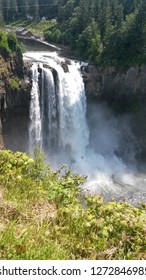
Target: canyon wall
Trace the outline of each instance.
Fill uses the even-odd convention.
[[[129,105],[134,105],[136,101],[146,100],[146,66],[133,66],[127,69],[117,69],[114,67],[110,67],[103,69],[99,67],[96,67],[92,65],[87,65],[89,66],[84,67],[83,74],[86,89],[86,93],[89,98],[95,97],[99,99],[105,100],[117,111],[124,111],[129,110]]]
[[[0,54],[0,148],[3,148],[15,150],[21,150],[25,151],[27,146],[28,136],[29,111],[30,94],[31,84],[29,80],[26,75],[27,73],[27,67],[24,67],[23,63],[22,56],[16,52],[5,58]]]
[[[142,148],[142,152],[140,156],[146,159],[146,112],[145,108],[146,104],[146,66],[133,66],[128,69],[116,69],[115,67],[101,68],[90,64],[87,66],[82,66],[82,75],[84,80],[87,98],[87,116],[89,116],[91,107],[90,104],[94,104],[102,102],[106,102],[115,114],[131,114],[131,126],[134,134],[140,141]],[[6,148],[16,150],[27,151],[29,135],[28,136],[30,100],[31,82],[30,66],[27,62],[24,66],[23,61],[16,54],[12,54],[7,60],[0,56],[0,114],[1,118],[0,123],[0,148]],[[18,77],[17,85],[14,82],[14,77]],[[69,69],[66,61],[66,65],[65,69]]]
[[[115,115],[126,115],[130,116],[131,122],[131,127],[134,134],[141,147],[141,151],[137,157],[146,161],[146,108],[146,65],[140,66],[135,65],[127,69],[120,69],[113,67],[103,68],[88,64],[90,65],[83,67],[82,72],[85,84],[86,91],[87,97],[87,105],[88,103],[87,112],[88,116],[90,115],[90,111],[92,107],[91,104],[95,104],[101,102],[106,102],[113,111]]]

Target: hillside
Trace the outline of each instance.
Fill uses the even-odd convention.
[[[0,110],[2,126],[0,133],[1,134],[0,139],[0,147],[7,147],[7,143],[8,138],[11,144],[10,147],[11,147],[13,140],[8,137],[5,140],[5,136],[13,129],[16,138],[16,126],[20,134],[21,129],[23,135],[23,130],[26,130],[25,125],[25,121],[23,121],[29,113],[29,109],[30,91],[31,85],[28,78],[25,75],[22,53],[17,40],[14,34],[10,33],[7,35],[2,31],[0,31]]]
[[[58,43],[69,46],[79,55],[83,58],[94,62],[99,65],[109,65],[128,66],[136,64],[142,64],[146,62],[145,40],[146,10],[146,5],[145,0],[72,0],[52,0],[48,2],[47,0],[40,0],[36,1],[28,0],[19,1],[14,0],[10,1],[6,0],[7,1],[1,1],[1,9],[0,14],[1,22],[12,24],[16,21],[20,24],[22,22],[30,26],[36,23],[36,29],[43,25],[45,39],[49,42]],[[42,33],[42,29],[38,31]],[[48,25],[47,21],[51,22]]]
[[[15,260],[54,259],[59,260],[76,259],[99,260],[104,259],[117,260],[146,260],[146,228],[145,224],[146,206],[143,202],[136,207],[122,201],[117,202],[113,200],[109,202],[105,202],[102,196],[84,192],[83,187],[86,177],[77,174],[73,174],[67,166],[62,166],[57,170],[53,171],[44,158],[39,149],[35,148],[34,156],[16,151],[4,150],[0,151],[0,259]],[[96,66],[91,63],[82,70],[86,87],[87,99],[91,98],[94,104],[99,101],[108,101],[109,105],[114,108],[117,113],[130,111],[135,113],[134,124],[140,135],[145,131],[145,114],[139,105],[139,99],[145,109],[145,78],[146,72],[145,67],[140,65],[146,63],[145,40],[145,5],[144,0],[138,1],[131,0],[129,5],[127,0],[118,1],[114,0],[83,1],[73,0],[52,0],[48,6],[48,0],[38,1],[33,6],[31,0],[15,1],[11,0],[11,7],[6,4],[7,14],[3,6],[0,17],[8,25],[27,23],[32,29],[34,24],[42,22],[42,18],[49,23],[43,30],[46,40],[50,42],[60,43],[71,47],[79,56],[101,66]],[[0,126],[0,149],[6,148],[23,151],[28,150],[30,115],[30,95],[31,83],[28,77],[29,70],[24,67],[21,51],[15,36],[11,33],[7,35],[0,30],[0,110],[2,125],[2,131]],[[88,104],[87,115],[92,112],[92,104]],[[119,155],[116,150],[112,150],[114,158],[118,159]],[[102,127],[102,120],[95,113],[95,123],[98,119]],[[109,139],[108,134],[104,134],[107,141],[112,142],[114,138]],[[139,121],[137,115],[139,111],[143,114]],[[103,156],[102,152],[98,160],[102,162]],[[142,157],[146,149],[142,145]],[[126,152],[126,147],[123,143],[122,148]],[[89,153],[89,166],[92,159]],[[108,125],[107,121],[108,131],[113,127]],[[84,137],[82,133],[80,142]],[[109,179],[113,179],[113,173]],[[135,189],[132,195],[135,196]]]
[[[94,196],[84,195],[80,189],[85,179],[79,175],[73,174],[67,168],[62,166],[59,170],[52,171],[49,166],[45,164],[42,156],[38,150],[36,150],[34,159],[25,154],[18,152],[14,154],[10,151],[0,151],[0,200],[1,204],[0,209],[0,259],[145,259],[146,230],[145,223],[146,210],[145,205],[141,205],[140,208],[135,208],[123,202],[111,202],[104,204],[103,198],[98,195]]]

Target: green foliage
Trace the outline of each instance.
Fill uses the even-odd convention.
[[[3,19],[3,15],[1,9],[0,12],[0,27],[2,27],[4,23]]]
[[[97,64],[100,59],[100,56],[102,52],[102,48],[101,37],[99,33],[98,32],[98,28],[95,22],[96,21],[92,21],[90,25],[86,27],[86,28],[78,38],[77,43],[77,49],[79,49],[79,53],[81,54],[83,53],[85,57],[86,58],[90,58],[88,59],[93,60],[97,62]]]
[[[140,208],[135,208],[123,202],[109,202],[105,204],[102,197],[98,195],[84,195],[81,191],[81,186],[86,179],[79,175],[74,174],[63,165],[59,170],[52,171],[48,165],[44,162],[43,156],[40,151],[36,148],[34,158],[19,152],[13,153],[10,151],[0,151],[0,194],[1,198],[0,213],[0,259],[145,259],[146,231],[145,225],[146,207],[144,203]]]
[[[13,52],[17,50],[18,46],[18,42],[16,37],[14,33],[8,33],[7,38],[9,49]]]
[[[49,27],[45,32],[44,34],[45,40],[50,41],[48,42],[53,42],[57,43],[61,42],[62,38],[62,35],[60,30],[57,24],[58,23],[52,23]]]
[[[15,78],[11,78],[9,81],[9,88],[12,90],[18,90],[19,86],[19,78],[17,77],[13,77]]]
[[[0,31],[0,54],[2,57],[2,66],[0,70],[0,75],[2,79],[2,76],[5,80],[9,71],[12,72],[13,72],[14,77],[10,78],[8,82],[9,82],[8,87],[9,85],[10,89],[14,90],[19,88],[19,78],[23,78],[23,58],[21,49],[19,45],[16,36],[12,33],[8,33],[6,36],[6,33],[2,31]],[[11,71],[12,66],[11,65],[10,60],[12,61],[13,65],[13,71]]]
[[[14,20],[16,18],[18,11],[17,3],[16,0],[10,0],[12,1],[6,0],[1,0],[1,8],[4,20],[5,20],[5,22]]]
[[[51,26],[55,24],[53,22],[48,20],[40,21],[36,20],[38,21],[34,20],[36,21],[27,21],[29,20],[23,22],[23,26],[25,26],[32,32],[36,34],[43,35],[45,31],[51,27]],[[18,22],[19,26],[22,26],[22,23],[20,22]]]
[[[126,66],[133,64],[142,64],[146,62],[146,58],[145,45],[146,41],[145,38],[145,31],[146,33],[144,21],[145,22],[146,22],[146,18],[144,12],[142,17],[141,13],[141,9],[137,14],[131,14],[126,17],[125,21],[121,26],[121,28],[117,30],[113,30],[113,31],[108,38],[106,47],[102,55],[102,61],[106,64],[111,64],[111,62],[116,65],[128,65]],[[143,17],[143,20],[139,20],[142,19]]]
[[[55,27],[60,29],[58,42],[62,42],[69,45],[81,56],[85,59],[89,59],[93,61],[97,64],[111,65],[125,65],[127,66],[135,63],[140,64],[145,63],[146,59],[145,41],[146,23],[145,11],[146,9],[144,0],[138,1],[130,0],[130,2],[124,0],[120,1],[114,0],[92,0],[88,1],[82,0],[79,4],[74,1],[65,1],[58,14],[58,19],[59,25]],[[55,30],[48,30],[48,36],[45,36],[46,40],[56,42],[56,39],[54,35]],[[70,8],[68,12],[68,7]]]
[[[39,10],[38,0],[29,0],[28,3],[29,4],[28,7],[28,14],[32,16],[37,19],[38,18]]]
[[[17,60],[19,61],[19,65],[21,60],[21,63],[23,63],[22,60],[22,53],[20,48],[16,37],[13,33],[8,33],[6,36],[6,33],[4,31],[0,30],[0,54],[4,59],[10,56],[11,53],[15,52],[17,55]]]
[[[7,39],[5,32],[4,32],[0,30],[0,54],[5,57],[8,56],[9,52],[10,52]]]
[[[108,65],[117,65],[128,66],[134,64],[142,64],[146,62],[146,51],[145,47],[146,29],[146,5],[145,0],[61,0],[50,0],[49,2],[46,0],[10,0],[1,0],[2,11],[1,16],[5,22],[10,23],[15,26],[25,26],[33,32],[40,34],[44,34],[45,39],[49,42],[59,43],[70,46],[77,54],[84,58],[92,61],[97,64]]]

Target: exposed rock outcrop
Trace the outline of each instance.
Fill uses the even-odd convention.
[[[117,111],[125,111],[130,109],[129,106],[133,109],[137,102],[142,101],[146,99],[146,66],[134,66],[127,69],[117,69],[114,67],[110,67],[103,69],[99,67],[96,67],[92,65],[87,65],[89,66],[84,67],[82,71],[86,89],[86,93],[89,98],[95,97],[99,100],[105,100]]]
[[[4,149],[4,146],[2,132],[2,127],[1,118],[0,121],[0,150]]]
[[[24,72],[22,56],[16,53],[13,53],[8,57],[4,59],[4,57],[0,56],[0,118],[0,122],[2,123],[2,127],[0,127],[0,148],[8,148],[13,150],[17,150],[20,146],[21,150],[25,150],[26,146],[25,142],[28,135],[29,109],[31,84],[29,79],[25,75],[27,71],[26,66]],[[23,142],[25,147],[23,149]],[[17,139],[17,135],[19,136]]]
[[[68,66],[67,63],[61,62],[61,65],[65,73],[69,72]]]
[[[139,152],[138,158],[144,162],[146,161],[146,109],[146,65],[140,66],[132,66],[128,69],[117,69],[114,67],[109,67],[104,69],[96,66],[88,64],[90,65],[83,67],[82,72],[85,84],[86,91],[87,97],[87,103],[88,115],[90,115],[90,111],[93,103],[104,102],[108,103],[109,107],[117,114],[130,114],[131,123],[131,127],[134,134],[136,138],[138,143],[140,143],[140,148],[141,152]]]

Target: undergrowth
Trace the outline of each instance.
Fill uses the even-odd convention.
[[[129,259],[146,259],[146,228],[145,224],[146,212],[145,204],[137,208],[123,202],[109,202],[105,204],[101,195],[88,196],[83,194],[80,190],[85,178],[77,174],[73,174],[64,165],[58,170],[52,171],[49,165],[45,164],[42,154],[37,150],[34,158],[19,152],[13,153],[10,151],[0,151],[0,259],[57,259]]]
[[[12,90],[18,90],[19,88],[19,78],[18,77],[14,77],[10,79],[9,82],[9,88]]]
[[[48,29],[52,24],[52,22],[48,20],[42,21],[37,21],[27,20],[21,21],[23,20],[18,20],[11,23],[8,25],[6,26],[8,27],[15,30],[16,28],[21,27],[22,27],[22,26],[26,28],[35,34],[42,35],[44,34],[44,31]]]

